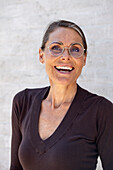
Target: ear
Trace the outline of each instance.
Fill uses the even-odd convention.
[[[40,47],[39,50],[39,59],[40,63],[44,64],[43,63],[45,62],[44,57],[44,52]]]
[[[84,59],[83,63],[83,66],[87,65],[86,64],[87,53],[86,55],[85,53],[84,57],[83,61]]]

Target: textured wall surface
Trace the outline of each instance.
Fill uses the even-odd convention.
[[[13,96],[19,91],[25,88],[31,88],[43,86],[48,85],[48,81],[47,76],[45,72],[44,66],[39,63],[38,58],[38,49],[41,44],[42,36],[48,23],[54,20],[61,19],[65,19],[73,21],[80,25],[84,31],[88,41],[88,52],[87,63],[85,67],[79,80],[79,84],[83,87],[93,92],[104,96],[113,102],[113,0],[82,0],[84,1],[76,0],[53,0],[55,1],[47,0],[0,0],[0,111],[1,109],[0,116],[0,170],[8,170],[10,162],[10,152],[11,130],[11,108]],[[99,162],[97,170],[102,170],[100,163]]]

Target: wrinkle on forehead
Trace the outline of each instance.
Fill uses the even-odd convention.
[[[53,32],[49,35],[49,39],[47,43],[48,44],[52,43],[54,41],[62,42],[64,45],[70,45],[72,43],[79,42],[77,43],[82,43],[83,44],[82,38],[81,37],[78,32],[70,28],[67,28],[62,27],[58,28]]]

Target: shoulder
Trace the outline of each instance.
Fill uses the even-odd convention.
[[[89,92],[88,91],[87,99],[90,100],[90,101],[95,103],[95,107],[97,105],[99,108],[99,110],[104,111],[104,112],[108,110],[113,110],[113,103],[109,100],[103,96],[100,96],[100,95]]]
[[[90,122],[92,119],[92,123],[94,121],[98,131],[104,131],[104,128],[107,127],[112,127],[112,131],[113,129],[113,103],[111,101],[104,97],[90,92],[84,89],[81,89],[86,93],[84,101],[83,110],[87,111],[89,118],[90,116]]]
[[[41,93],[43,94],[46,90],[47,88],[48,90],[48,87],[45,87],[41,88],[29,89],[27,88],[19,92],[15,95],[13,99],[12,112],[14,115],[16,114],[18,118],[21,116],[26,114],[27,110],[29,110],[29,109],[32,105],[32,104],[36,97],[39,97],[37,96]]]
[[[20,100],[26,97],[33,97],[39,94],[43,91],[49,87],[43,87],[41,88],[35,88],[31,89],[27,88],[23,90],[18,92],[14,97],[15,102],[16,100]]]
[[[102,99],[99,106],[98,116],[98,120],[106,122],[111,122],[111,120],[113,125],[113,103],[107,99],[103,97],[102,98]]]
[[[19,105],[23,105],[23,103],[30,101],[31,101],[42,92],[46,90],[47,89],[49,88],[47,87],[43,87],[41,88],[35,88],[31,89],[27,88],[23,90],[18,92],[14,97],[13,99],[13,103]]]
[[[83,105],[83,109],[86,110],[87,110],[87,109],[91,111],[91,113],[92,113],[96,116],[97,114],[97,117],[102,117],[104,114],[104,116],[113,115],[113,103],[109,100],[103,96],[101,96],[97,94],[91,92],[80,87],[81,88],[81,92],[84,93],[85,93],[85,97],[83,103],[84,103]]]
[[[101,108],[104,107],[110,107],[108,106],[112,107],[113,105],[113,103],[109,100],[103,96],[101,96],[95,93],[93,93],[87,90],[80,87],[82,90],[86,95],[85,94],[85,99],[86,103],[94,104],[100,106]]]

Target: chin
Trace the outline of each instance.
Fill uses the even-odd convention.
[[[75,83],[76,85],[76,79],[75,81],[64,78],[57,78],[59,79],[54,79],[56,80],[52,81],[52,84],[55,84],[58,85],[56,84],[61,85],[67,86]]]

